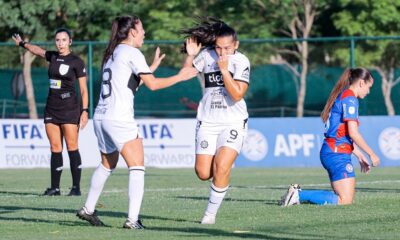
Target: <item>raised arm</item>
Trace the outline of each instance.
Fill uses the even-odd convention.
[[[173,85],[179,82],[183,81],[188,80],[196,76],[197,72],[196,68],[190,67],[183,67],[178,74],[170,77],[164,78],[157,78],[152,74],[141,74],[140,77],[146,86],[152,91],[165,88]]]
[[[201,43],[197,43],[197,41],[196,40],[192,38],[188,38],[187,40],[186,38],[186,46],[187,56],[184,62],[183,67],[192,67],[193,65],[193,61],[196,56],[200,51],[202,46]]]
[[[222,75],[225,87],[227,91],[235,102],[240,101],[244,96],[247,91],[248,87],[248,83],[234,80],[231,74],[228,69],[229,60],[227,55],[219,56],[218,65]]]
[[[46,50],[36,45],[23,41],[19,34],[13,34],[12,38],[15,42],[17,46],[19,46],[23,47],[32,53],[32,54],[45,58],[45,54]]]

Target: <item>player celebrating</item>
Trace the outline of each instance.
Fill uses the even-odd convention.
[[[203,82],[203,96],[198,107],[196,135],[196,156],[195,171],[200,180],[212,179],[208,204],[201,222],[203,224],[215,224],[216,215],[219,208],[229,187],[230,172],[234,162],[240,152],[247,129],[247,122],[248,116],[246,104],[243,98],[248,88],[250,71],[250,63],[246,56],[237,51],[239,43],[235,30],[222,21],[214,18],[205,18],[194,27],[182,31],[188,36],[185,49],[187,53],[187,57],[185,61],[185,66],[193,66],[201,73],[199,77]]]
[[[286,193],[282,198],[282,205],[287,206],[308,202],[315,204],[328,204],[339,205],[352,204],[355,191],[355,175],[351,159],[352,152],[358,159],[361,167],[361,171],[367,173],[371,170],[368,160],[359,148],[368,154],[372,162],[372,166],[378,166],[380,162],[379,158],[367,144],[358,129],[359,122],[358,109],[358,98],[362,99],[368,95],[373,84],[373,79],[369,71],[363,68],[347,69],[337,83],[331,93],[321,115],[322,120],[325,122],[325,139],[320,152],[320,159],[322,164],[328,173],[334,192],[329,191],[301,190],[298,184],[291,185]]]
[[[72,176],[72,187],[69,196],[80,196],[81,160],[80,154],[78,148],[78,137],[79,125],[82,130],[86,126],[88,119],[88,93],[86,83],[86,74],[84,62],[78,56],[71,53],[70,47],[72,43],[72,39],[70,31],[64,28],[56,30],[55,37],[55,44],[58,51],[47,51],[36,45],[23,41],[18,34],[14,34],[13,38],[16,44],[28,50],[33,54],[46,59],[49,63],[49,68],[48,73],[50,86],[44,116],[44,120],[47,136],[49,140],[51,149],[51,187],[44,192],[43,196],[53,196],[60,195],[60,182],[63,165],[62,151],[63,149],[63,137],[65,140],[70,161],[70,168]],[[80,91],[82,102],[82,107],[76,95],[75,83],[77,79],[79,82]]]
[[[113,22],[110,41],[104,54],[102,66],[103,74],[102,88],[98,104],[95,111],[94,120],[94,127],[101,156],[101,163],[93,174],[87,199],[83,208],[77,212],[77,216],[95,226],[100,226],[104,225],[97,216],[95,207],[107,179],[117,164],[120,152],[129,169],[129,207],[128,218],[123,225],[124,228],[135,229],[145,228],[138,217],[144,192],[144,176],[145,172],[143,146],[142,139],[139,133],[137,124],[134,118],[134,104],[133,99],[141,81],[152,90],[165,88],[181,81],[193,78],[198,72],[193,68],[183,68],[177,75],[166,78],[155,78],[153,74],[165,56],[161,55],[158,47],[153,62],[150,68],[146,62],[145,57],[139,49],[144,43],[145,32],[139,18],[134,16],[117,17]]]

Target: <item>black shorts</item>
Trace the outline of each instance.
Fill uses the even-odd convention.
[[[71,98],[66,101],[57,99],[48,99],[45,109],[44,116],[44,123],[65,124],[76,124],[78,125],[80,121],[81,109],[80,105],[76,98]]]

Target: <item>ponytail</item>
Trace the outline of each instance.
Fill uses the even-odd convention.
[[[323,122],[326,122],[328,120],[331,109],[335,101],[338,96],[343,90],[349,86],[349,80],[351,73],[351,69],[347,69],[342,75],[339,80],[336,84],[331,92],[323,110],[321,114],[321,119],[322,117]]]
[[[345,71],[342,75],[339,80],[336,84],[331,92],[326,104],[321,114],[322,121],[325,122],[328,120],[331,109],[335,101],[338,96],[344,89],[357,82],[360,80],[363,80],[367,82],[373,81],[372,75],[371,74],[367,69],[363,68],[357,68],[353,69],[352,68],[345,70]]]
[[[133,28],[135,29],[135,25],[141,20],[136,16],[124,16],[120,17],[117,17],[113,20],[112,25],[110,40],[106,49],[103,56],[102,64],[101,66],[103,67],[110,57],[113,59],[113,53],[116,47],[124,40],[128,37],[129,31],[132,27]]]

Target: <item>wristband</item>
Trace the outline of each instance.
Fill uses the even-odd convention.
[[[86,112],[89,113],[89,112],[88,108],[84,108],[80,111],[82,112]]]
[[[21,47],[26,49],[25,44],[27,43],[24,41],[20,41],[18,45]]]

